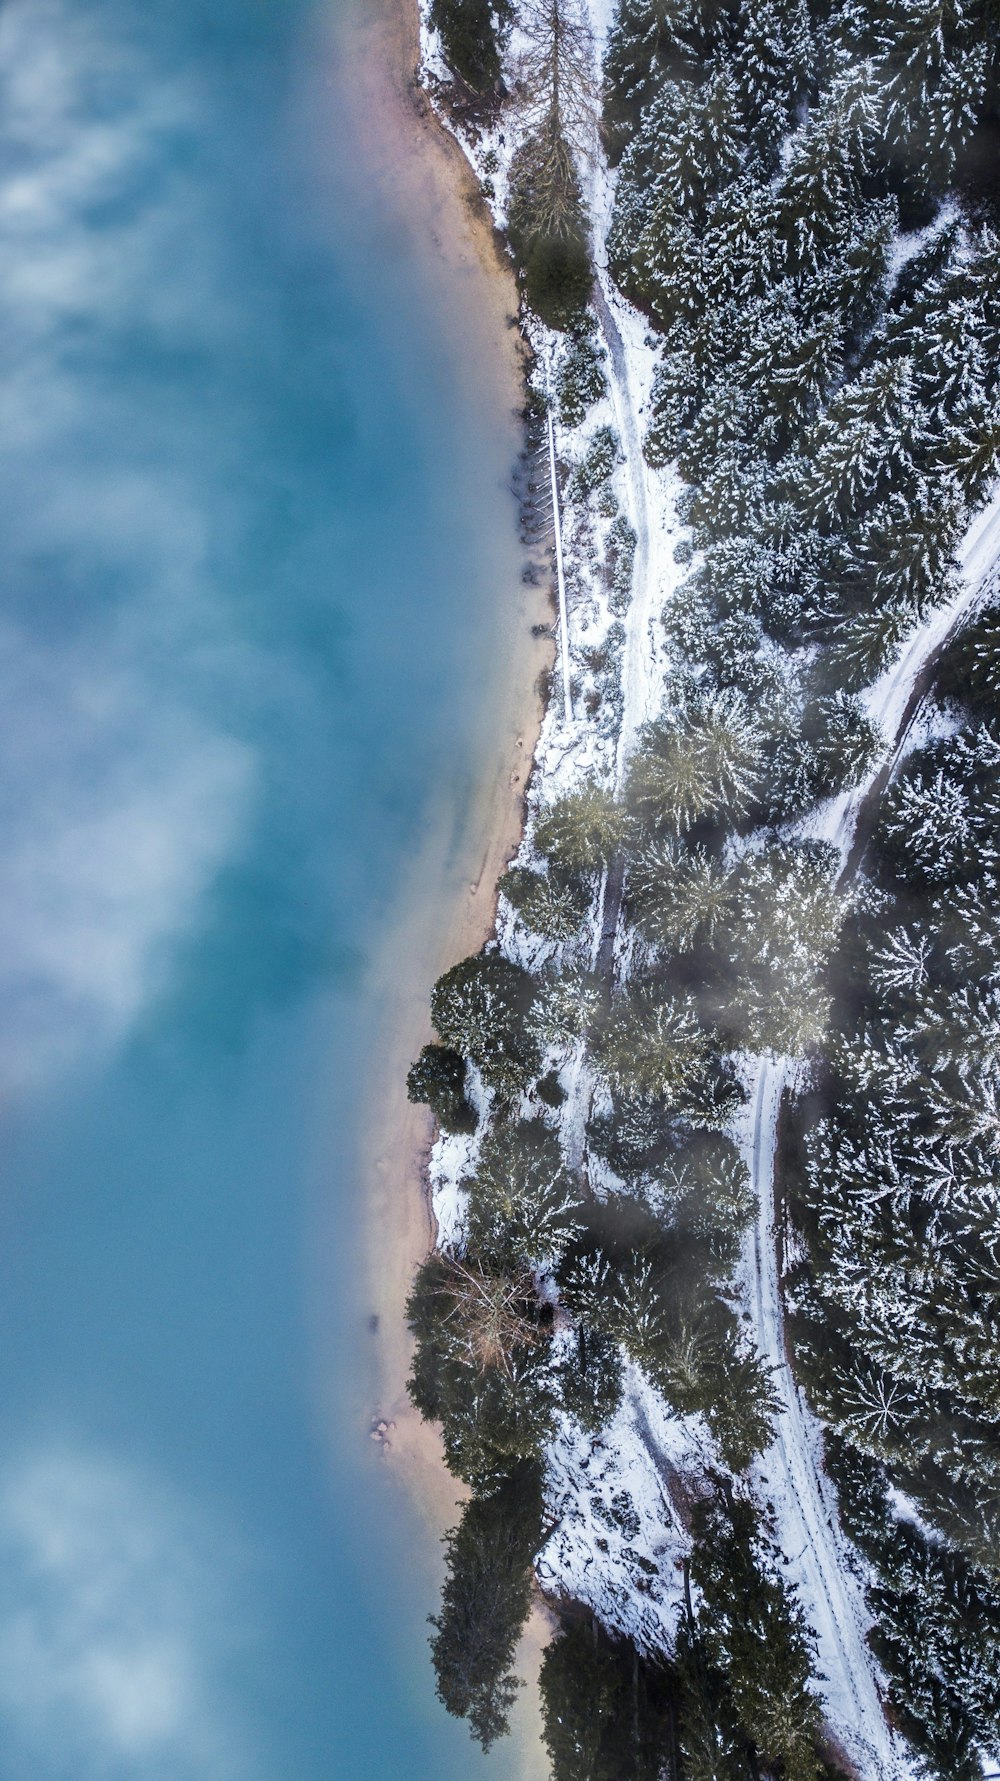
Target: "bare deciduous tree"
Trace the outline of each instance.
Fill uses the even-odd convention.
[[[518,24],[527,41],[515,62],[515,99],[523,115],[527,132],[550,138],[559,137],[580,155],[587,156],[593,151],[599,100],[592,35],[578,0],[526,0],[518,15]]]

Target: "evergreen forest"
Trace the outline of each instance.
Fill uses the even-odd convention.
[[[540,1592],[557,1621],[540,1677],[552,1781],[827,1781],[836,1775],[974,1781],[1000,1756],[1000,539],[989,548],[1000,470],[1000,11],[996,0],[619,0],[606,36],[577,0],[433,0],[425,25],[439,63],[435,99],[468,148],[517,268],[532,359],[525,416],[531,452],[553,416],[572,614],[598,613],[601,638],[571,655],[576,756],[543,747],[526,803],[526,842],[500,883],[496,937],[437,981],[430,1007],[436,1038],[413,1064],[408,1089],[436,1121],[431,1180],[450,1182],[456,1212],[411,1290],[412,1402],[441,1428],[449,1467],[470,1493],[446,1547],[446,1581],[430,1639],[439,1697],[486,1749],[507,1730],[518,1694],[517,1641]],[[841,1710],[820,1600],[789,1548],[787,1460],[800,1397],[835,1560],[858,1607],[871,1703]],[[627,1481],[602,1495],[587,1479],[634,1442],[656,1460],[663,1542]],[[669,571],[642,607],[652,550],[629,495],[637,472],[675,516]],[[648,371],[633,463],[608,292],[638,321],[623,350]],[[547,1583],[559,1554],[582,1540],[605,1594]],[[775,1081],[772,1206],[761,1205],[764,1082]],[[762,1244],[773,1248],[778,1325],[760,1288]],[[629,697],[641,668],[656,694],[631,728]]]

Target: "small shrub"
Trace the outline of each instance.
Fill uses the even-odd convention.
[[[589,407],[602,398],[607,390],[607,381],[603,369],[604,354],[590,333],[582,333],[571,341],[559,375],[557,387],[559,420],[565,428],[574,428],[582,422]]]
[[[637,540],[635,531],[624,516],[618,516],[609,529],[607,543],[607,567],[610,583],[609,605],[616,617],[622,617],[627,612],[631,596],[634,560]]]
[[[620,457],[619,440],[611,427],[602,427],[596,432],[584,457],[576,469],[571,480],[569,492],[572,499],[584,500],[608,482]]]

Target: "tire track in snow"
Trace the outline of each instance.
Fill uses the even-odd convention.
[[[758,1344],[769,1365],[782,1408],[773,1445],[764,1457],[763,1467],[779,1464],[788,1488],[781,1533],[803,1539],[803,1548],[791,1566],[810,1607],[820,1607],[820,1657],[831,1685],[837,1686],[830,1669],[840,1670],[839,1698],[852,1704],[859,1718],[856,1728],[845,1723],[830,1699],[839,1732],[863,1739],[878,1777],[907,1773],[890,1737],[875,1682],[875,1670],[863,1629],[870,1622],[860,1586],[848,1569],[836,1519],[836,1504],[825,1504],[822,1473],[816,1456],[820,1427],[795,1382],[785,1346],[784,1316],[777,1263],[774,1194],[777,1124],[783,1091],[792,1082],[793,1066],[786,1060],[764,1060],[759,1063],[749,1158],[759,1211],[753,1234],[752,1273]],[[855,843],[860,819],[881,794],[898,765],[907,735],[929,689],[933,669],[944,648],[997,586],[1000,575],[1000,489],[971,525],[958,557],[963,582],[955,596],[928,616],[875,688],[870,710],[889,738],[887,748],[862,787],[845,799],[833,800],[818,833],[839,847],[842,862],[841,885],[847,883],[861,862]]]
[[[865,1633],[870,1621],[859,1584],[848,1570],[824,1495],[815,1450],[818,1427],[804,1404],[785,1351],[784,1320],[777,1263],[774,1194],[774,1171],[778,1110],[793,1070],[787,1061],[762,1060],[757,1077],[749,1161],[759,1210],[752,1235],[755,1331],[760,1352],[772,1371],[772,1382],[780,1405],[773,1442],[753,1471],[757,1492],[776,1500],[782,1545],[794,1555],[788,1565],[818,1640],[818,1666],[829,1720],[865,1776],[892,1778],[907,1774],[896,1753],[883,1711]]]
[[[776,1246],[774,1179],[778,1110],[793,1070],[787,1059],[759,1064],[749,1162],[758,1201],[751,1256],[758,1341],[783,1407],[775,1438],[760,1470],[759,1484],[792,1506],[798,1533],[786,1568],[798,1582],[815,1620],[830,1725],[844,1739],[867,1781],[901,1781],[912,1773],[888,1727],[876,1681],[876,1667],[865,1636],[871,1621],[836,1523],[836,1499],[826,1500],[817,1450],[821,1429],[797,1387],[787,1355]],[[963,582],[955,597],[927,617],[874,690],[870,713],[892,739],[883,757],[863,787],[830,802],[817,832],[840,847],[844,883],[860,861],[853,848],[860,819],[892,775],[937,658],[985,595],[997,585],[1000,556],[1000,488],[971,526],[958,556]],[[611,399],[626,456],[636,545],[623,677],[624,709],[616,766],[617,788],[638,729],[647,717],[648,680],[643,671],[642,652],[648,646],[655,603],[647,475],[627,352],[605,288],[606,268],[599,266],[593,289],[593,302],[609,353]],[[599,964],[611,979],[624,885],[623,871],[606,873],[600,911]],[[763,1470],[776,1462],[786,1489],[775,1492]],[[654,1462],[656,1443],[647,1422],[642,1438]],[[791,1530],[786,1516],[782,1531],[787,1542]]]

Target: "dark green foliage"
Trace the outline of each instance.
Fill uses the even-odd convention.
[[[539,1098],[546,1106],[555,1109],[562,1105],[566,1098],[565,1090],[561,1086],[558,1071],[552,1070],[540,1079],[536,1085],[536,1092]]]
[[[708,1669],[723,1678],[733,1717],[763,1760],[780,1763],[788,1781],[816,1781],[820,1771],[816,1748],[821,1726],[819,1703],[809,1687],[813,1637],[794,1598],[781,1578],[776,1552],[765,1537],[749,1501],[726,1492],[698,1502],[694,1510],[691,1577],[700,1594],[695,1636]]]
[[[596,1062],[611,1089],[629,1100],[661,1103],[682,1114],[690,1091],[711,1066],[713,1051],[711,1036],[703,1029],[693,1003],[674,998],[661,998],[642,993],[622,998],[615,1007],[599,1039]]]
[[[692,1618],[681,1623],[677,1636],[676,1671],[679,1695],[679,1743],[685,1781],[751,1781],[758,1766],[756,1754],[736,1716],[726,1675],[712,1666]]]
[[[465,1094],[465,1062],[459,1053],[445,1046],[433,1044],[424,1047],[407,1075],[407,1093],[410,1101],[428,1104],[443,1130],[451,1132],[470,1132],[475,1129],[476,1115]]]
[[[657,1173],[666,1160],[681,1145],[683,1129],[673,1108],[665,1099],[634,1100],[618,1095],[614,1100],[612,1111],[592,1119],[587,1128],[589,1144],[598,1155],[604,1158],[627,1185],[636,1186]]]
[[[445,1045],[477,1064],[486,1083],[503,1095],[514,1094],[526,1084],[537,1068],[538,1055],[526,1023],[535,996],[530,974],[497,954],[479,954],[462,961],[439,979],[431,995],[431,1018]]]
[[[549,1327],[544,1307],[539,1306],[532,1279],[522,1272],[469,1259],[463,1263],[435,1253],[418,1272],[407,1308],[407,1319],[416,1342],[408,1387],[411,1399],[423,1417],[441,1422],[448,1467],[476,1489],[487,1490],[517,1461],[535,1458],[551,1427],[553,1404],[549,1366]]]
[[[573,158],[556,109],[548,115],[540,128],[522,141],[511,165],[507,232],[528,303],[543,322],[562,331],[580,326],[590,298],[593,277],[587,240],[587,222]]]
[[[685,847],[672,839],[648,841],[630,865],[629,888],[640,926],[645,935],[672,951],[683,952],[704,941],[710,942],[730,927],[736,913],[736,886],[733,872],[725,869],[716,855],[701,847]]]
[[[939,669],[939,685],[943,694],[964,702],[976,715],[1000,718],[1000,608],[992,605],[983,611],[960,633],[942,658]]]
[[[498,15],[505,25],[511,16],[508,0],[501,0],[498,6],[490,0],[433,0],[430,16],[431,26],[440,33],[446,60],[454,72],[477,94],[490,94],[500,85],[500,50],[494,18]]]
[[[563,237],[537,236],[525,243],[521,264],[525,295],[529,305],[543,322],[556,329],[568,329],[583,311],[590,297],[593,279],[589,249],[583,232]]]
[[[741,1237],[757,1208],[745,1161],[733,1141],[720,1133],[704,1131],[690,1135],[685,1145],[664,1163],[658,1174],[653,1201],[661,1215],[669,1216],[677,1230],[707,1244],[712,1259],[722,1271],[734,1267],[738,1258]]]
[[[912,1744],[939,1776],[971,1778],[981,1767],[975,1748],[995,1749],[1000,1708],[1000,1602],[996,1581],[938,1541],[930,1542],[913,1523],[897,1521],[888,1494],[886,1470],[838,1436],[828,1440],[829,1469],[837,1484],[844,1523],[875,1569],[877,1583],[869,1598],[880,1622],[875,1649],[890,1678],[893,1702]]]
[[[517,910],[526,926],[538,933],[552,939],[561,940],[568,938],[578,930],[590,902],[588,887],[578,875],[551,870],[546,873],[538,873],[522,867],[513,867],[500,879],[499,888],[513,908]]]
[[[580,1325],[618,1343],[639,1364],[673,1407],[683,1414],[704,1413],[727,1465],[742,1472],[770,1440],[770,1418],[774,1409],[767,1372],[755,1351],[744,1342],[733,1310],[713,1288],[711,1256],[696,1242],[677,1241],[652,1225],[640,1247],[634,1239],[643,1235],[639,1208],[633,1208],[634,1246],[630,1246],[625,1208],[605,1208],[615,1223],[602,1250],[581,1246],[567,1255],[559,1270],[563,1301]]]
[[[812,750],[817,764],[816,795],[824,796],[848,789],[861,782],[874,764],[883,740],[864,712],[860,702],[841,690],[831,696],[814,698],[805,708],[802,715],[801,734],[803,743]]]
[[[607,392],[607,381],[602,367],[604,356],[603,350],[596,344],[593,333],[582,329],[572,337],[560,369],[557,386],[558,402],[558,418],[564,427],[573,428],[579,425],[585,417],[587,410]]]
[[[528,1460],[515,1467],[488,1495],[475,1496],[465,1507],[460,1523],[447,1537],[447,1576],[431,1645],[439,1698],[452,1715],[467,1719],[472,1734],[486,1750],[508,1729],[508,1715],[521,1685],[511,1670],[515,1649],[530,1608],[532,1560],[541,1538],[542,1505],[541,1478],[537,1464]]]
[[[559,1372],[559,1390],[564,1409],[574,1415],[583,1427],[596,1433],[611,1421],[620,1403],[623,1388],[621,1352],[617,1344],[599,1331],[587,1329],[582,1323],[578,1329],[573,1350],[564,1361]]]
[[[603,426],[595,434],[584,457],[576,468],[570,483],[570,493],[572,497],[585,499],[608,481],[620,456],[619,442],[612,428]]]
[[[567,1622],[545,1652],[540,1678],[545,1740],[551,1764],[552,1781],[658,1781],[670,1771],[674,1746],[675,1691],[668,1668],[652,1664],[627,1643],[613,1641],[590,1614],[582,1614]]]

